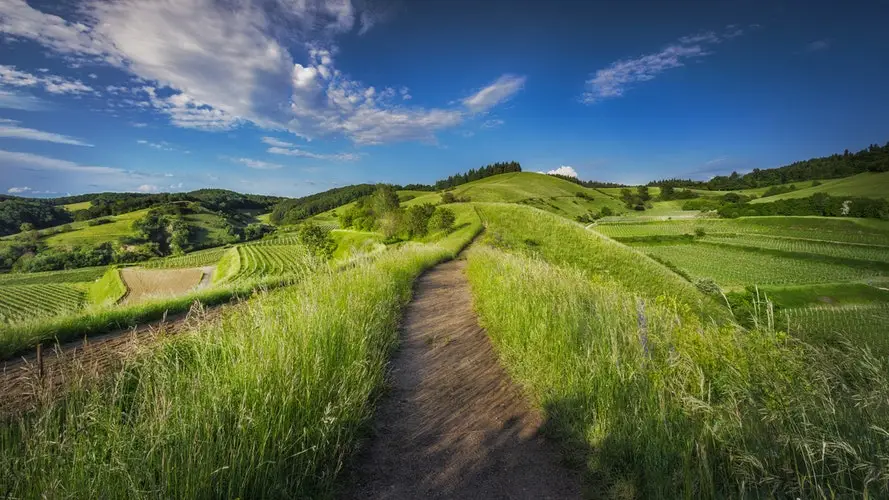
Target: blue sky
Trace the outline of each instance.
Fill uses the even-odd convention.
[[[103,191],[181,191],[207,187],[296,196],[357,182],[423,183],[495,161],[520,160],[525,170],[576,172],[581,178],[634,183],[675,176],[705,179],[718,174],[769,167],[889,140],[889,39],[887,2],[661,1],[570,2],[353,0],[84,0],[80,1],[4,0],[0,4],[0,192],[36,196]]]

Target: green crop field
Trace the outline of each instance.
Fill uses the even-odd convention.
[[[889,246],[863,245],[838,242],[830,242],[750,234],[752,235],[724,236],[715,235],[701,238],[700,241],[723,245],[776,250],[787,252],[803,253],[858,260],[889,263]]]
[[[672,236],[695,233],[700,228],[707,234],[748,234],[790,237],[816,240],[883,245],[889,246],[889,221],[816,217],[744,217],[736,219],[703,219],[648,222],[600,223],[593,226],[594,230],[607,236],[617,238],[659,236]]]
[[[76,311],[83,306],[85,298],[84,291],[73,286],[62,284],[32,284],[30,285],[6,285],[0,286],[0,322],[9,323],[49,316],[60,315]]]
[[[152,260],[139,264],[143,267],[156,269],[169,268],[201,267],[215,265],[225,252],[225,248],[211,248],[190,253],[185,255],[160,259]]]
[[[735,287],[749,285],[809,284],[863,280],[889,275],[889,271],[882,271],[791,257],[784,257],[713,245],[691,244],[676,244],[674,245],[648,245],[637,247],[648,254],[670,263],[695,278],[711,278],[723,287]]]
[[[90,282],[94,281],[102,276],[108,267],[102,266],[100,267],[93,267],[59,271],[52,271],[33,273],[12,273],[0,274],[0,285],[29,284],[70,283]]]
[[[874,352],[884,356],[889,354],[889,334],[886,329],[889,324],[889,304],[885,303],[849,305],[840,307],[824,306],[789,309],[784,312],[787,319],[788,330],[798,337],[820,343],[835,343],[841,340],[868,345]]]
[[[232,280],[246,280],[269,276],[282,276],[290,274],[305,272],[307,265],[307,253],[303,247],[295,245],[282,245],[243,245],[237,247],[238,264],[236,272],[227,279]]]

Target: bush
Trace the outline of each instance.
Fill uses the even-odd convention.
[[[431,230],[444,230],[449,231],[453,228],[456,218],[454,211],[448,208],[442,207],[437,207],[429,220],[428,225]]]
[[[427,234],[430,220],[436,209],[434,205],[427,203],[420,205],[415,205],[407,208],[403,221],[406,232],[409,238],[421,237]]]
[[[87,221],[87,225],[93,227],[91,226],[96,226],[108,224],[114,221],[108,218],[96,218],[98,219],[94,219]]]

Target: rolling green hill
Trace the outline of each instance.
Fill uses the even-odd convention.
[[[824,193],[834,196],[844,196],[870,198],[889,198],[889,172],[873,173],[867,172],[848,177],[823,181],[819,186],[811,186],[809,182],[803,183],[796,183],[796,187],[809,186],[791,192],[754,200],[750,203],[766,203],[782,199],[805,198],[817,193]]]
[[[529,172],[518,172],[498,175],[461,185],[450,191],[457,198],[468,198],[474,202],[495,202],[518,203],[535,207],[571,218],[598,211],[607,206],[615,213],[624,212],[623,204],[612,196],[601,190],[588,188],[552,176]],[[405,202],[406,206],[425,203],[438,203],[441,199],[441,193],[433,192],[423,194]]]

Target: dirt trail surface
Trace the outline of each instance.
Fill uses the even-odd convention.
[[[43,350],[44,374],[42,381],[38,377],[37,356],[35,351],[26,355],[0,362],[0,418],[32,409],[39,402],[63,395],[70,386],[92,382],[121,364],[124,358],[134,353],[140,348],[154,343],[162,336],[184,332],[202,322],[217,317],[223,308],[216,307],[200,311],[194,311],[169,317],[164,321],[156,321],[138,327],[96,336]]]
[[[485,332],[478,324],[464,271],[465,261],[459,260],[439,265],[419,278],[413,301],[408,305],[404,321],[401,346],[394,358],[390,377],[391,391],[383,398],[377,411],[372,435],[358,459],[344,498],[408,499],[427,498],[506,498],[511,499],[580,498],[581,490],[579,475],[561,466],[559,450],[537,433],[543,420],[528,405],[499,363]]]

